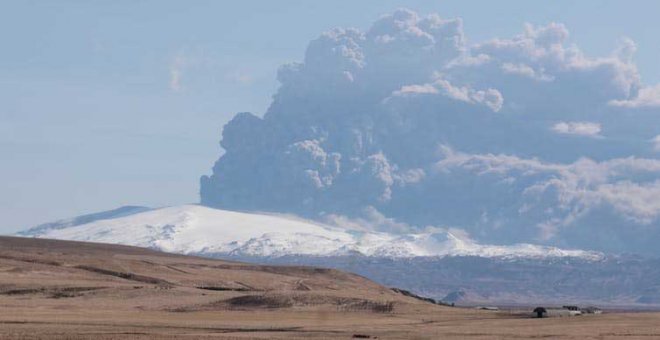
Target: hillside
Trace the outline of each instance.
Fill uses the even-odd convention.
[[[53,330],[86,334],[89,328],[102,333],[115,328],[141,328],[143,323],[160,323],[159,318],[172,318],[174,324],[191,322],[191,317],[216,313],[234,313],[246,318],[253,312],[280,311],[300,313],[312,312],[317,313],[348,312],[371,315],[422,308],[426,310],[441,310],[443,307],[402,295],[359,276],[335,270],[310,267],[280,266],[263,266],[169,254],[147,249],[126,246],[26,238],[0,237],[0,324],[10,325],[9,329],[0,326],[0,339],[10,335],[7,331],[31,334],[30,328],[41,324],[44,336]],[[276,327],[251,321],[241,326],[225,325],[223,329],[250,332],[267,332],[295,331],[290,327]],[[217,332],[206,329],[205,322],[201,320],[188,328],[202,332]]]
[[[169,254],[147,249],[116,245],[7,237],[0,237],[0,260],[2,270],[0,294],[4,296],[22,296],[48,298],[82,297],[86,300],[111,296],[119,298],[130,298],[130,306],[145,310],[172,311],[226,309],[247,309],[263,307],[327,308],[333,309],[337,306],[349,309],[378,309],[380,303],[418,303],[360,276],[330,269],[298,266],[265,266]]]
[[[37,339],[177,339],[204,338],[225,339],[248,338],[275,339],[309,338],[450,339],[499,339],[540,337],[583,338],[588,335],[604,338],[625,334],[632,338],[660,336],[660,330],[655,326],[660,316],[652,313],[612,314],[566,319],[530,319],[527,313],[497,312],[439,306],[378,285],[362,277],[336,270],[296,266],[264,266],[163,253],[147,249],[116,245],[24,238],[0,237],[0,338]]]
[[[239,212],[211,208],[198,205],[184,205],[162,208],[124,207],[109,211],[65,219],[35,227],[18,234],[30,237],[130,245],[170,252],[269,265],[307,265],[339,269],[359,274],[384,285],[397,287],[439,300],[446,300],[460,292],[466,292],[456,303],[463,305],[481,305],[544,304],[558,301],[640,309],[659,308],[660,302],[658,260],[625,255],[608,254],[579,250],[569,250],[529,244],[507,245],[483,245],[451,230],[440,229],[414,234],[399,234],[342,228],[285,215]]]

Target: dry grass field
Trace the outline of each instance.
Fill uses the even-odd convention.
[[[623,313],[561,318],[534,319],[507,312],[498,312],[440,306],[402,295],[359,276],[334,270],[306,267],[262,266],[163,253],[134,247],[62,241],[0,237],[0,339],[142,339],[153,338],[176,339],[241,339],[252,338],[275,339],[313,338],[444,339],[532,339],[536,338],[597,339],[660,339],[660,313]]]

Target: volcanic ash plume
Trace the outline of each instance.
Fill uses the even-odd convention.
[[[293,213],[310,218],[340,221],[360,220],[374,229],[420,229],[432,226],[461,228],[476,240],[493,243],[540,242],[556,246],[653,253],[660,238],[660,165],[658,149],[660,130],[660,87],[642,85],[633,57],[636,45],[626,38],[610,56],[591,58],[570,42],[568,30],[561,24],[526,26],[521,34],[509,39],[498,39],[467,45],[460,19],[443,19],[436,15],[422,17],[408,10],[399,10],[376,21],[366,32],[350,29],[335,29],[310,42],[303,62],[283,66],[277,74],[281,85],[263,119],[251,113],[239,113],[224,127],[221,144],[225,152],[215,165],[211,176],[201,177],[201,201],[204,205],[234,209]]]

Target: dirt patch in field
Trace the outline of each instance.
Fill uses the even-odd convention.
[[[83,265],[79,265],[74,267],[76,268],[104,275],[107,275],[133,281],[166,286],[172,286],[174,285],[165,280],[153,277],[126,272],[122,272],[105,269],[91,266]]]
[[[45,287],[23,288],[12,288],[6,287],[0,290],[0,295],[12,296],[29,295],[42,294],[49,298],[63,298],[80,296],[87,292],[94,291],[106,288],[107,287]]]
[[[281,309],[299,307],[326,307],[330,310],[343,311],[371,312],[378,313],[391,313],[394,309],[395,303],[391,301],[377,301],[357,298],[337,297],[324,295],[308,294],[260,294],[256,295],[243,295],[213,302],[208,304],[179,308],[173,311],[179,312],[213,310],[251,310],[274,309]]]

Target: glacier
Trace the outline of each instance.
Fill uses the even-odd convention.
[[[119,244],[152,248],[172,253],[271,257],[294,256],[343,256],[355,254],[371,257],[398,258],[464,256],[472,256],[494,258],[535,258],[539,259],[569,257],[596,261],[603,258],[603,253],[581,250],[569,250],[552,247],[529,244],[501,245],[486,245],[480,244],[460,234],[445,230],[411,234],[397,234],[349,229],[301,219],[294,216],[231,211],[190,204],[156,209],[137,209],[134,213],[115,216],[99,215],[99,219],[80,224],[70,223],[62,225],[55,223],[38,226],[20,233],[21,236]]]

